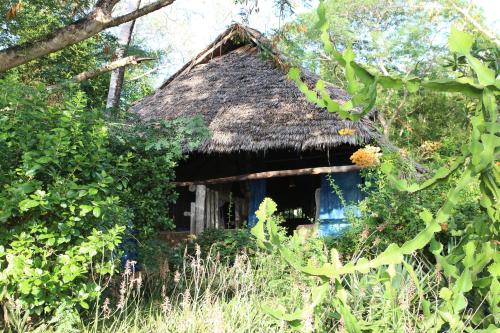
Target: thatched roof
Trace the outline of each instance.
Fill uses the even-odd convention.
[[[212,135],[198,150],[205,153],[216,152],[257,151],[282,148],[287,149],[303,150],[317,148],[323,149],[345,144],[359,145],[366,143],[374,137],[374,130],[369,119],[365,118],[358,122],[340,120],[336,115],[321,109],[308,102],[293,82],[286,78],[287,60],[270,46],[269,42],[257,31],[236,23],[222,33],[217,39],[164,83],[155,93],[142,99],[132,107],[132,111],[138,113],[145,121],[202,115]],[[329,86],[333,99],[345,101],[348,97],[345,91]],[[355,128],[355,136],[341,136],[338,131],[343,128]],[[313,74],[304,74],[304,80],[309,84],[313,85],[317,79]]]

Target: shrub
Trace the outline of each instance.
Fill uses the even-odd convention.
[[[90,302],[101,292],[95,281],[111,274],[117,269],[116,260],[125,248],[122,239],[140,238],[142,244],[149,244],[148,239],[153,237],[153,230],[172,228],[172,223],[168,216],[168,204],[176,197],[171,181],[174,176],[173,169],[185,149],[193,148],[199,141],[204,130],[199,120],[184,119],[169,123],[165,122],[151,126],[133,122],[123,123],[123,118],[105,122],[103,112],[90,109],[83,93],[72,89],[51,95],[44,87],[28,87],[11,80],[0,80],[0,171],[0,293],[0,305],[15,299],[20,307],[32,314],[48,316],[61,306],[76,311],[89,308]]]
[[[391,185],[386,176],[379,168],[363,169],[364,183],[361,187],[366,196],[359,204],[361,214],[359,218],[350,218],[352,226],[338,237],[332,237],[325,239],[327,246],[337,248],[341,254],[349,257],[355,252],[364,248],[368,256],[378,253],[386,248],[391,243],[401,244],[415,237],[425,226],[424,222],[418,217],[423,207],[435,211],[446,201],[446,193],[454,186],[456,179],[452,178],[446,182],[440,183],[427,190],[410,194],[397,190]],[[478,182],[474,182],[461,192],[455,211],[449,222],[451,229],[457,227],[461,228],[466,222],[481,214],[479,206],[480,193]],[[416,176],[412,174],[411,166],[386,153],[385,159],[397,164],[401,174],[408,179]],[[445,238],[449,237],[446,229],[438,237]]]
[[[185,150],[194,149],[208,134],[208,130],[204,126],[202,117],[186,118],[180,118],[170,121],[162,121],[151,126],[140,121],[133,115],[127,113],[116,118],[110,124],[110,151],[117,156],[127,156],[129,165],[127,178],[121,178],[118,185],[121,189],[120,197],[125,206],[130,209],[134,217],[134,235],[143,241],[155,236],[159,230],[170,230],[175,227],[168,211],[170,205],[176,200],[177,196],[173,182],[175,175],[174,169],[178,161],[183,158]]]
[[[244,250],[250,258],[256,254],[257,248],[255,241],[250,233],[247,229],[226,230],[216,229],[207,229],[197,238],[196,242],[200,247],[201,253],[205,255],[211,253],[220,257],[222,262],[233,262],[236,256]],[[194,256],[196,251],[197,250],[193,242],[188,248],[188,253]]]
[[[82,93],[71,92],[55,101],[41,89],[34,89],[11,82],[0,81],[1,90],[0,103],[0,171],[0,274],[0,302],[4,303],[8,299],[16,299],[22,308],[38,315],[51,313],[61,304],[70,307],[88,309],[90,300],[97,296],[99,291],[89,274],[106,275],[113,273],[117,247],[131,217],[126,208],[120,202],[116,175],[127,178],[127,157],[115,156],[108,151],[108,133],[100,112],[85,110],[86,101]]]

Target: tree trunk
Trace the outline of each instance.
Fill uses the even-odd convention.
[[[11,47],[0,51],[0,72],[4,72],[10,69],[57,51],[91,37],[103,30],[129,22],[173,3],[176,0],[158,0],[141,8],[127,14],[117,17],[111,15],[113,8],[120,0],[99,0],[94,9],[89,15],[73,23],[59,29],[38,40]]]
[[[121,67],[112,71],[109,88],[107,99],[106,108],[118,108],[122,89],[124,80],[125,67]],[[135,23],[135,20],[122,24],[120,27],[118,42],[118,47],[115,53],[115,59],[118,60],[125,57],[130,43]],[[131,12],[139,9],[142,0],[127,0],[127,10]]]

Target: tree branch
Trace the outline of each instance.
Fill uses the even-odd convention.
[[[123,15],[113,19],[111,26],[116,26],[129,21],[134,20],[140,17],[169,5],[173,3],[176,0],[159,0],[130,13]]]
[[[500,37],[495,33],[484,27],[471,16],[470,17],[469,13],[457,5],[453,0],[449,0],[448,2],[450,3],[453,8],[454,9],[463,16],[465,20],[474,26],[475,28],[489,39],[495,43],[497,47],[500,47]]]
[[[135,81],[147,76],[163,68],[165,68],[168,66],[158,66],[143,73],[132,78],[128,79],[128,81]]]
[[[115,18],[111,17],[111,10],[119,0],[100,0],[92,12],[88,16],[69,25],[55,31],[41,39],[36,41],[14,46],[0,51],[0,72],[4,72],[10,69],[26,63],[30,61],[57,51],[91,37],[103,30],[136,19],[173,3],[176,0],[158,0],[135,11]]]
[[[109,63],[99,68],[88,71],[83,72],[76,75],[71,78],[70,81],[78,83],[95,77],[118,68],[124,67],[130,65],[134,65],[146,61],[156,60],[156,58],[140,58],[136,56],[127,56],[129,57],[122,58]],[[48,87],[50,89],[54,89],[62,86],[60,85],[53,85]]]

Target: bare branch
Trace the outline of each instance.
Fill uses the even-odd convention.
[[[124,67],[130,65],[134,65],[146,61],[156,60],[156,58],[140,58],[136,56],[127,56],[129,57],[122,58],[109,63],[97,69],[86,71],[76,75],[69,80],[75,82],[81,82],[95,77],[118,68]],[[59,85],[48,86],[49,89],[54,89],[62,86]]]
[[[126,22],[128,22],[136,19],[147,14],[169,5],[173,3],[176,0],[160,0],[150,4],[130,13],[114,18],[110,26],[116,26]]]
[[[153,73],[163,68],[165,68],[168,66],[158,66],[143,73],[132,78],[128,79],[128,81],[135,81],[147,76],[148,76]]]
[[[100,0],[95,8],[88,16],[69,25],[55,31],[41,39],[36,41],[14,46],[0,51],[0,73],[26,63],[30,61],[57,51],[91,37],[103,30],[136,19],[173,3],[176,0],[159,0],[130,13],[114,18],[111,15],[111,9],[120,0]]]

